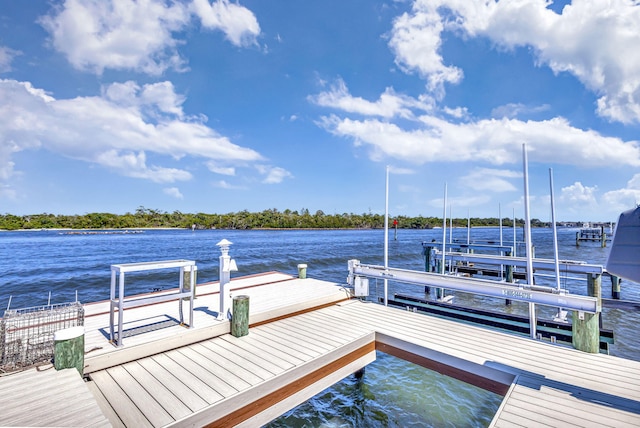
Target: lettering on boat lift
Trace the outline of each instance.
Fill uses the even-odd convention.
[[[503,288],[502,293],[503,295],[508,297],[524,299],[528,300],[532,300],[533,296],[532,292],[528,292],[523,290],[504,290]]]

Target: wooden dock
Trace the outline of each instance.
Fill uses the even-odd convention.
[[[94,400],[112,426],[259,426],[276,417],[374,360],[377,350],[392,354],[503,395],[504,400],[491,424],[496,427],[537,426],[587,426],[640,427],[640,362],[599,354],[590,354],[547,342],[536,341],[465,324],[357,300],[346,300],[346,292],[340,285],[313,279],[299,279],[277,273],[235,279],[231,281],[232,295],[250,295],[250,330],[247,336],[236,338],[229,334],[229,322],[216,320],[211,308],[217,308],[216,284],[199,285],[193,329],[176,325],[177,301],[125,311],[124,347],[118,348],[108,342],[108,302],[86,306],[86,346],[85,373],[89,381],[83,384],[91,393],[78,394],[78,399]],[[47,425],[45,415],[32,410],[40,407],[14,401],[11,407],[1,402],[0,425],[14,425],[4,414],[24,414],[21,426]],[[14,375],[0,378],[0,392],[10,393],[17,384]],[[27,392],[43,373],[34,371],[19,387]],[[49,395],[59,395],[65,384],[51,380]],[[95,422],[87,421],[75,420],[73,426],[89,426]]]

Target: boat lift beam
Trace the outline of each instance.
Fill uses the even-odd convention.
[[[425,286],[436,287],[492,297],[508,299],[556,307],[560,307],[570,310],[589,313],[601,313],[601,303],[594,297],[564,294],[534,290],[527,284],[512,284],[487,280],[452,276],[426,272],[392,268],[386,268],[382,266],[361,264],[358,260],[349,260],[349,284],[353,286],[356,277],[362,277],[388,280]]]
[[[491,255],[471,254],[455,252],[447,252],[445,255],[446,260],[454,262],[464,262],[499,265],[507,265],[526,268],[527,264],[526,258]],[[581,262],[562,260],[558,261],[562,273],[566,273],[602,275],[604,271],[603,265],[588,264]],[[551,259],[533,259],[533,266],[534,270],[555,270],[555,261]],[[435,260],[442,260],[442,252],[436,250],[434,256]]]

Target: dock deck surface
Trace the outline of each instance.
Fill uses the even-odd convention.
[[[85,371],[91,379],[86,384],[112,426],[260,426],[374,360],[376,350],[396,355],[504,395],[504,399],[491,425],[496,427],[561,426],[640,427],[640,362],[599,354],[589,354],[562,346],[357,300],[344,301],[346,291],[338,285],[313,279],[299,279],[281,274],[269,274],[232,280],[233,294],[250,294],[250,335],[237,338],[229,335],[229,322],[216,320],[217,296],[214,284],[198,288],[195,328],[189,329],[175,325],[177,303],[125,310],[125,322],[130,333],[124,337],[124,346],[119,349],[108,342],[108,301],[104,307],[87,305],[87,329]],[[0,425],[8,424],[0,413]]]

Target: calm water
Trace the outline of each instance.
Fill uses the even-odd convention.
[[[215,244],[225,238],[233,242],[230,253],[238,265],[237,277],[274,270],[297,275],[297,263],[308,264],[308,276],[342,283],[346,282],[348,259],[358,259],[367,264],[383,264],[384,230],[301,231],[147,230],[138,234],[67,234],[57,231],[0,232],[0,314],[6,309],[11,295],[11,308],[46,305],[51,292],[51,303],[74,301],[76,291],[81,302],[105,300],[109,297],[111,264],[174,259],[189,259],[198,262],[198,283],[217,280],[219,251]],[[273,426],[436,426],[487,426],[500,402],[500,397],[380,353],[379,359],[367,368],[364,379],[358,380],[351,376],[273,423]],[[604,308],[603,327],[614,330],[616,343],[611,346],[610,354],[640,361],[640,339],[636,333],[640,320],[640,312]],[[442,239],[442,229],[424,231],[400,230],[396,241],[392,231],[389,243],[389,265],[393,267],[424,270],[421,242]],[[575,229],[558,229],[560,259],[577,260],[604,265],[609,250],[593,243],[575,247]],[[127,294],[134,294],[151,291],[155,288],[172,288],[176,286],[175,272],[153,271],[127,275]],[[537,257],[553,258],[552,233],[550,229],[534,229],[532,233]],[[506,309],[502,300],[456,294],[456,302],[492,309]],[[495,228],[471,230],[471,240],[499,240],[499,230]],[[622,299],[640,301],[640,286],[623,280]],[[586,294],[586,281],[566,280],[562,283],[574,294]],[[421,295],[422,287],[390,283],[390,291]],[[527,315],[528,305],[513,304],[507,311]],[[502,236],[506,245],[513,242],[512,230],[504,228]],[[453,238],[467,241],[467,229],[456,229]],[[538,308],[539,318],[551,317],[553,309]],[[610,297],[610,282],[603,278],[603,297]],[[382,290],[382,284],[370,283],[371,293]],[[518,241],[523,231],[518,230]]]

